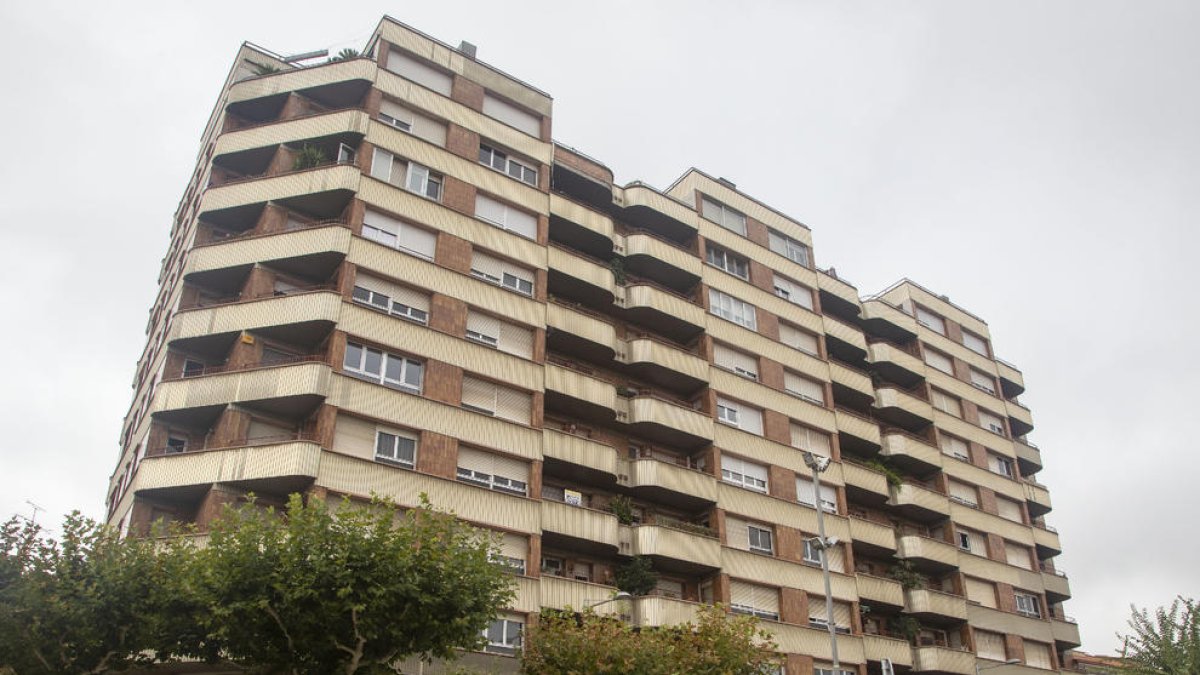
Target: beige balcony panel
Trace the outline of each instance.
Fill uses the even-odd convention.
[[[874,396],[874,389],[869,376],[865,373],[853,369],[836,361],[829,361],[830,379],[835,383],[870,396]]]
[[[613,325],[594,317],[561,305],[551,303],[546,306],[546,319],[548,327],[576,336],[607,348],[615,352],[618,347],[619,342]]]
[[[698,438],[709,439],[713,438],[713,422],[710,417],[690,409],[658,399],[644,396],[628,399],[627,424],[654,424],[671,428]]]
[[[901,457],[911,459],[932,467],[942,466],[942,455],[941,451],[912,437],[901,433],[892,432],[883,434],[882,440],[881,455],[890,458]]]
[[[654,364],[699,380],[707,380],[709,372],[709,364],[701,358],[659,341],[646,338],[628,340],[627,346],[627,361],[632,364],[641,363]]]
[[[905,483],[899,486],[889,486],[889,503],[894,506],[910,506],[924,510],[948,516],[950,512],[950,506],[948,498],[944,495],[918,486],[910,483]]]
[[[642,184],[632,184],[624,188],[613,186],[613,193],[614,203],[627,209],[641,207],[648,208],[663,214],[689,227],[693,230],[697,229],[697,215],[688,207]]]
[[[881,603],[896,607],[901,607],[905,605],[905,593],[900,583],[892,579],[880,577],[860,573],[856,575],[858,595],[863,602]]]
[[[628,462],[629,487],[657,487],[711,502],[717,501],[717,481],[712,475],[673,464],[652,459],[644,459]]]
[[[330,387],[330,366],[320,363],[303,363],[252,370],[218,374],[160,383],[150,410],[154,412],[305,395],[327,397]]]
[[[834,277],[824,272],[819,272],[817,276],[818,288],[822,291],[829,293],[853,305],[858,306],[860,302],[857,290],[855,287],[843,280]]]
[[[542,606],[558,609],[570,608],[580,610],[609,599],[618,591],[615,587],[547,575],[541,575],[540,580],[540,597]],[[595,613],[602,615],[617,616],[629,613],[632,600],[610,602],[598,605],[594,609]]]
[[[1034,426],[1031,411],[1017,403],[1006,400],[1004,402],[1005,411],[1008,416],[1022,422],[1031,427]]]
[[[920,419],[933,421],[933,409],[931,404],[899,389],[893,388],[880,388],[875,391],[876,399],[875,406],[882,409],[892,408],[901,410]]]
[[[654,626],[677,625],[682,623],[695,622],[699,611],[704,606],[698,603],[658,596],[645,596],[634,599],[634,624],[640,626]]]
[[[814,594],[824,596],[824,583],[820,566],[802,564],[764,555],[727,547],[721,547],[721,566],[724,572],[735,578],[772,586],[779,586],[799,589]],[[831,586],[833,597],[838,600],[853,601],[857,598],[857,586],[855,577],[837,573],[831,573]]]
[[[655,310],[701,329],[705,325],[705,312],[701,307],[681,297],[666,292],[656,287],[648,285],[632,285],[625,287],[625,307],[629,309],[640,308],[647,308]]]
[[[422,493],[426,494],[434,508],[453,509],[457,516],[469,522],[528,533],[539,532],[538,503],[531,500],[453,481],[395,468],[370,461],[333,453],[324,453],[316,484],[335,492],[365,497],[376,494],[393,499],[400,506],[415,507],[420,504]]]
[[[213,307],[181,311],[176,314],[169,333],[168,341],[293,324],[311,321],[338,322],[342,303],[342,296],[334,291],[309,292]]]
[[[358,167],[350,165],[329,165],[320,168],[298,171],[276,176],[242,181],[210,188],[204,193],[198,213],[204,213],[217,210],[330,191],[356,191],[360,185],[361,174]]]
[[[823,320],[824,332],[829,336],[856,347],[866,353],[867,347],[866,340],[861,330],[838,321],[828,316],[823,316]]]
[[[729,483],[718,481],[718,501],[727,513],[734,513],[749,519],[795,527],[807,532],[815,532],[817,528],[817,514],[814,508],[738,487]],[[850,533],[848,518],[827,513],[824,518],[827,536],[837,537],[843,541],[847,541]]]
[[[766,621],[760,621],[759,628],[768,632],[779,646],[779,651],[783,653],[794,653],[811,655],[815,659],[829,661],[832,657],[830,638],[828,631],[810,628],[805,626]],[[838,634],[836,638],[840,660],[844,665],[852,663],[863,663],[865,659],[862,639],[857,636]]]
[[[610,240],[614,239],[614,227],[611,218],[605,215],[555,193],[550,194],[550,210],[551,214],[578,225]]]
[[[467,443],[491,448],[531,460],[540,460],[542,431],[496,417],[492,417],[350,377],[338,375],[334,377],[329,403],[352,413],[391,422],[408,428],[421,429],[457,438]]]
[[[611,475],[616,475],[618,462],[616,449],[611,446],[572,434],[544,428],[542,449],[545,457],[556,459],[580,466],[584,466]]]
[[[970,365],[986,373],[993,373],[996,369],[995,362],[988,357],[979,354],[959,343],[929,329],[922,327],[920,331],[921,339],[925,341],[931,346],[944,353],[964,360]]]
[[[695,204],[695,191],[699,191],[758,221],[787,234],[811,247],[811,234],[808,228],[800,223],[759,202],[749,198],[743,194],[697,171],[689,171],[669,188],[668,194],[688,204]],[[709,221],[701,219],[705,224]]]
[[[655,237],[645,234],[630,234],[625,237],[625,253],[626,257],[637,256],[646,256],[698,277],[701,276],[703,264],[699,257],[685,250],[669,244]]]
[[[343,254],[348,251],[352,234],[348,229],[338,226],[326,227],[237,240],[193,249],[188,259],[185,275],[212,270],[253,264],[260,262],[333,252]]]
[[[854,517],[849,517],[849,530],[852,541],[861,542],[885,549],[896,550],[897,546],[895,532],[892,526]]]
[[[927,589],[911,589],[905,591],[905,611],[912,614],[934,615],[964,620],[967,618],[967,603],[964,597]]]
[[[722,369],[712,368],[710,376],[710,384],[713,389],[762,409],[778,411],[792,419],[830,434],[837,432],[834,411],[805,401],[795,396],[764,386],[757,382]]]
[[[590,260],[570,254],[562,249],[554,247],[548,247],[549,268],[553,271],[572,277],[601,290],[611,295],[615,294],[616,286],[613,273],[610,269]]]
[[[548,363],[545,367],[545,387],[548,392],[554,392],[610,410],[615,409],[617,396],[615,385],[589,376],[574,370]]]
[[[1015,457],[1014,443],[1005,436],[986,430],[962,419],[945,413],[939,410],[933,410],[934,422],[937,427],[956,436],[979,444],[1008,457]]]
[[[376,63],[368,59],[356,59],[311,67],[304,67],[240,81],[230,86],[227,101],[231,103],[260,98],[277,94],[303,90],[323,85],[338,83],[350,80],[362,80],[373,81],[375,77]]]
[[[987,469],[962,461],[958,461],[943,455],[942,465],[946,475],[983,487],[991,489],[999,495],[1008,497],[1017,501],[1025,501],[1025,494],[1022,483],[1004,476],[994,473]]]
[[[897,550],[896,557],[902,559],[912,559],[925,560],[950,566],[957,566],[959,557],[956,549],[948,543],[930,538],[913,535],[902,535],[897,538]]]
[[[1040,619],[972,604],[968,608],[968,619],[974,628],[990,631],[1021,636],[1026,639],[1048,643],[1054,640],[1051,622]]]
[[[1070,597],[1071,593],[1068,580],[1065,576],[1061,576],[1051,573],[1042,573],[1042,583],[1045,590],[1050,593],[1066,597]]]
[[[957,675],[975,675],[975,655],[970,652],[933,646],[912,647],[913,657],[913,672],[928,672],[949,673]]]
[[[1077,624],[1055,618],[1051,618],[1051,624],[1052,632],[1054,639],[1058,642],[1067,643],[1073,647],[1077,647],[1081,645],[1079,629]]]
[[[894,304],[901,304],[905,298],[910,298],[953,321],[962,325],[969,330],[985,338],[989,337],[988,326],[982,320],[940,297],[912,283],[902,283],[893,286],[882,296]]]
[[[997,360],[996,367],[1000,378],[1016,385],[1019,389],[1024,390],[1025,386],[1022,372],[1010,364]]]
[[[1017,458],[1025,462],[1032,464],[1040,469],[1044,466],[1040,449],[1031,446],[1025,443],[1018,441],[1013,443]]]
[[[1033,535],[1034,543],[1038,546],[1061,552],[1062,547],[1058,533],[1037,527],[1031,528]]]
[[[886,497],[890,494],[887,479],[885,475],[864,466],[843,461],[842,468],[845,484],[849,487],[855,487],[865,491]]]
[[[541,529],[545,532],[552,532],[602,544],[616,548],[618,544],[618,520],[613,514],[553,501],[541,501]]]
[[[343,110],[335,112],[310,116],[226,133],[219,138],[214,148],[214,156],[294,142],[298,139],[310,139],[347,133],[358,134],[365,134],[370,120],[363,110]]]
[[[873,363],[890,363],[916,376],[923,377],[925,373],[925,364],[918,358],[889,343],[882,342],[868,344],[868,360]]]
[[[840,410],[836,410],[835,415],[836,423],[838,431],[879,445],[881,441],[879,425],[872,420]]]
[[[878,662],[888,658],[893,664],[912,667],[912,650],[910,644],[905,640],[875,635],[863,635],[862,638],[865,656],[865,660]]]
[[[135,479],[133,490],[145,490],[171,487],[301,476],[311,478],[317,478],[321,455],[320,445],[310,442],[288,442],[259,446],[192,452],[147,458],[142,461]]]
[[[541,580],[519,576],[515,576],[516,588],[516,596],[508,607],[513,610],[521,612],[538,612],[542,606]]]
[[[971,554],[965,551],[959,551],[958,564],[963,574],[1000,583],[1004,583],[1016,587],[1034,590],[1038,589],[1041,583],[1041,573],[1028,570],[1010,565],[1005,562],[993,560],[982,556]]]
[[[950,506],[950,517],[955,522],[974,530],[998,534],[1005,539],[1027,546],[1032,546],[1034,539],[1030,527],[966,505],[951,501]]]
[[[918,325],[914,317],[901,311],[897,308],[881,300],[866,300],[861,303],[861,315],[863,319],[869,320],[873,319],[884,321],[913,334],[918,334]]]
[[[630,554],[635,555],[650,555],[686,561],[718,569],[721,565],[721,546],[717,539],[670,528],[652,525],[632,526],[632,544]]]
[[[1025,492],[1025,500],[1041,506],[1048,510],[1051,508],[1051,504],[1048,490],[1043,486],[1027,482],[1022,484]]]

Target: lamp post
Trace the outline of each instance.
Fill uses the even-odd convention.
[[[1001,663],[992,664],[985,667],[981,667],[976,659],[975,670],[976,675],[980,675],[981,672],[992,669],[1009,665],[1013,665],[1022,663],[1019,659],[1009,659]]]
[[[818,456],[808,451],[802,451],[803,461],[810,468],[818,523],[818,537],[815,541],[810,540],[821,552],[820,558],[825,590],[826,614],[827,629],[830,637],[831,653],[833,670],[837,673],[840,669],[835,621],[834,622],[830,572],[828,558],[826,551],[838,542],[826,538],[823,516],[824,509],[821,500],[819,474],[824,472],[830,464],[830,458]]]
[[[605,604],[612,602],[624,600],[630,600],[634,597],[629,593],[625,591],[619,591],[610,598],[589,604],[582,608],[582,611],[586,611]]]

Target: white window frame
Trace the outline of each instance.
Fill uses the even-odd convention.
[[[938,314],[918,305],[914,305],[914,313],[917,323],[924,327],[942,335],[946,335],[946,329],[945,318]]]
[[[740,212],[733,209],[718,201],[702,196],[701,215],[705,219],[715,223],[723,228],[744,236],[747,236],[747,225],[746,216]]]
[[[768,229],[768,248],[772,251],[806,268],[810,267],[810,253],[807,245],[776,230]]]
[[[738,458],[722,456],[721,475],[722,481],[743,487],[756,492],[765,493],[769,492],[769,469],[762,465]],[[752,465],[766,469],[768,475],[768,479],[761,479],[750,476],[743,472],[739,472],[727,467],[726,463],[727,459]]]
[[[774,294],[792,304],[811,310],[815,308],[812,289],[800,283],[779,274],[773,274],[773,284]]]
[[[355,302],[381,310],[391,315],[423,325],[428,324],[428,312],[414,308],[392,299],[387,295],[359,286],[355,286],[352,292],[352,298]]]
[[[753,331],[757,331],[756,310],[755,306],[751,304],[714,288],[710,288],[709,299],[710,313],[730,321],[736,324]]]
[[[376,429],[375,460],[391,465],[414,469],[415,465],[417,450],[419,444],[418,439],[410,435],[390,430]],[[409,441],[411,445],[411,459],[405,459],[400,456],[401,441]],[[385,455],[380,451],[385,439],[392,448],[392,455]]]
[[[824,551],[814,545],[813,537],[805,537],[803,540],[803,547],[802,560],[807,563],[818,565],[822,565],[822,558]]]
[[[343,363],[343,370],[357,377],[390,387],[416,393],[421,393],[425,363],[416,359],[394,354],[353,342],[348,342]],[[366,370],[367,361],[372,353],[379,355],[380,372],[376,374]],[[394,361],[400,361],[401,376],[399,380],[388,377],[388,365]],[[351,364],[352,348],[360,353],[357,363]],[[410,371],[415,371],[417,384],[408,383]]]
[[[1015,478],[1014,463],[1012,459],[993,453],[989,453],[989,469],[994,473],[1011,479]]]
[[[740,429],[740,409],[729,405],[721,399],[717,399],[717,421]]]
[[[538,173],[537,169],[512,157],[506,152],[485,143],[481,143],[478,160],[482,164],[522,182],[535,187],[538,185]]]
[[[706,242],[706,262],[711,266],[715,267],[743,280],[749,280],[749,261],[745,258],[726,249]]]
[[[475,485],[500,492],[522,496],[528,496],[528,482],[504,476],[486,473],[461,467],[456,467],[456,478],[461,482]]]
[[[747,524],[748,539],[747,543],[750,551],[760,553],[774,555],[774,541],[773,530],[768,527],[761,526],[751,523]],[[765,547],[761,544],[764,537],[766,541]],[[758,538],[758,545],[754,542]]]
[[[1027,617],[1042,618],[1041,604],[1038,596],[1020,591],[1014,591],[1014,603],[1017,613]]]
[[[484,651],[503,654],[514,654],[521,646],[524,627],[524,622],[512,617],[499,617],[491,621],[489,626],[482,631],[486,644]],[[499,626],[500,641],[493,641],[491,634],[496,626]],[[512,637],[511,632],[514,627],[516,628],[516,635]]]
[[[409,161],[406,173],[405,189],[409,191],[436,201],[440,202],[443,182],[443,178],[424,165]]]

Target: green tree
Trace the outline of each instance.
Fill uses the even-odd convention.
[[[146,539],[127,539],[76,512],[65,518],[60,539],[53,539],[36,525],[13,518],[0,529],[0,673],[6,665],[19,675],[62,673],[109,673],[186,656],[213,659],[217,648],[198,628],[201,609],[181,583],[193,551],[183,539],[166,544]]]
[[[618,619],[598,616],[590,610],[581,615],[551,610],[544,611],[536,625],[527,630],[521,654],[522,672],[528,675],[673,675],[680,673],[699,675],[758,675],[768,667],[780,663],[768,634],[759,629],[753,617],[728,615],[718,606],[701,607],[696,622],[667,627],[637,629]]]
[[[221,641],[227,659],[258,671],[313,675],[395,672],[394,663],[408,657],[453,658],[458,650],[479,646],[483,630],[513,595],[512,579],[491,561],[496,544],[450,514],[435,511],[423,497],[421,507],[402,512],[387,502],[362,507],[343,501],[334,513],[318,498],[305,503],[293,494],[283,517],[253,504],[228,509],[214,525],[208,546],[198,556],[198,590],[210,610],[209,631]]]
[[[652,568],[652,561],[648,558],[641,556],[634,556],[628,563],[618,568],[615,574],[615,582],[618,589],[629,593],[635,596],[641,596],[646,595],[654,589],[660,576]]]
[[[1118,635],[1125,645],[1122,654],[1127,672],[1151,675],[1194,675],[1200,672],[1200,603],[1193,599],[1178,596],[1168,608],[1158,608],[1152,615],[1146,610],[1131,606],[1130,628],[1132,632],[1126,635]]]

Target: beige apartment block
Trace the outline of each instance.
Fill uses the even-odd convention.
[[[413,506],[421,493],[480,527],[503,533],[504,555],[520,587],[516,601],[496,622],[484,660],[494,672],[515,670],[513,634],[541,607],[582,607],[613,596],[615,571],[635,556],[649,556],[661,578],[654,594],[601,607],[639,625],[677,624],[711,601],[758,616],[780,645],[789,675],[833,675],[819,550],[813,547],[819,507],[836,546],[827,552],[841,670],[857,675],[918,672],[965,675],[1015,659],[997,672],[1030,674],[1062,668],[1064,652],[1080,645],[1078,627],[1062,611],[1070,586],[1053,563],[1062,546],[1045,518],[1051,509],[1039,449],[1025,438],[1033,427],[1020,370],[996,357],[985,321],[908,279],[870,297],[817,264],[810,229],[723,180],[691,168],[664,192],[639,182],[618,186],[604,164],[553,140],[551,96],[399,22],[384,18],[360,58],[300,67],[253,45],[242,46],[204,133],[195,171],[175,218],[107,501],[109,522],[140,534],[159,518],[207,527],[221,506],[251,493],[274,504],[296,491],[325,497],[383,495]],[[815,491],[801,451],[832,458]],[[633,504],[623,519],[610,507],[619,496]]]

